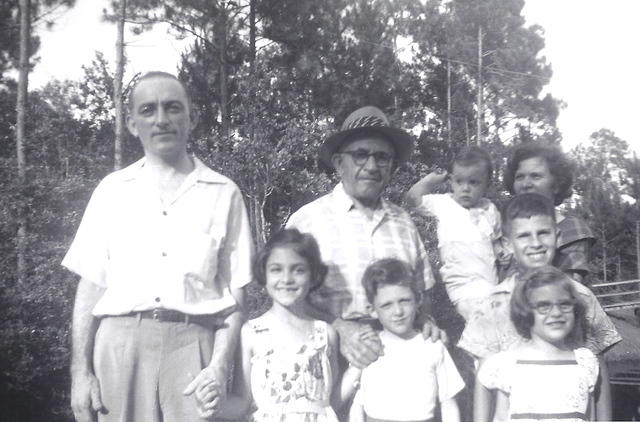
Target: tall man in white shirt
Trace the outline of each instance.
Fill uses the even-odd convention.
[[[151,72],[141,77],[130,94],[127,124],[130,132],[141,140],[145,156],[139,161],[104,178],[94,191],[74,240],[62,264],[80,277],[73,314],[72,379],[72,406],[76,420],[125,421],[195,421],[215,413],[216,400],[210,408],[201,405],[214,397],[224,398],[227,376],[238,336],[244,299],[243,287],[250,281],[252,243],[246,211],[240,192],[232,181],[208,168],[199,160],[187,153],[187,141],[196,119],[185,87],[175,76],[161,72]]]
[[[371,308],[361,283],[361,278],[367,266],[375,260],[388,257],[398,258],[408,263],[417,275],[424,299],[420,313],[425,324],[425,331],[435,338],[445,335],[427,319],[430,308],[430,290],[434,282],[427,254],[417,229],[407,213],[401,208],[383,199],[382,194],[398,165],[408,159],[413,149],[413,142],[409,134],[401,129],[391,126],[385,114],[377,107],[367,106],[354,111],[346,118],[340,130],[326,138],[320,150],[319,157],[324,164],[335,169],[341,181],[330,193],[304,206],[292,215],[287,225],[312,234],[318,241],[323,259],[329,268],[325,283],[310,295],[310,300],[326,319],[330,319],[340,335],[341,352],[350,363],[362,369],[377,359],[383,351],[380,341],[369,325]]]

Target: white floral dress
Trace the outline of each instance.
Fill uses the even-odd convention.
[[[256,344],[251,362],[251,387],[255,405],[257,409],[251,416],[250,420],[256,422],[338,422],[337,416],[330,405],[330,400],[332,377],[329,356],[330,350],[328,346],[327,325],[324,321],[314,321],[314,329],[309,339],[300,347],[293,348],[286,344],[279,344],[274,340],[267,321],[260,318],[249,322],[256,335]]]
[[[509,420],[526,421],[552,421],[575,422],[588,420],[587,410],[589,395],[593,391],[598,375],[598,362],[596,356],[587,348],[579,348],[574,350],[575,359],[563,360],[526,360],[519,357],[517,349],[498,353],[488,358],[479,370],[478,379],[486,388],[503,390],[509,397]]]

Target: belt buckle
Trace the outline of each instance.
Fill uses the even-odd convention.
[[[161,314],[159,309],[158,308],[154,308],[152,314],[152,319],[155,321],[161,321]]]

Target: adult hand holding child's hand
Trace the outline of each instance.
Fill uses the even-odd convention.
[[[348,361],[352,365],[358,368],[363,369],[376,360],[383,354],[383,347],[378,335],[369,325],[353,321],[349,321],[338,319],[333,323],[334,328],[338,331],[340,344],[340,352]]]
[[[214,415],[218,409],[221,401],[224,400],[226,391],[226,376],[225,371],[218,371],[212,367],[206,367],[196,376],[190,375],[193,379],[183,392],[184,395],[194,395],[198,412],[200,418],[207,419]]]

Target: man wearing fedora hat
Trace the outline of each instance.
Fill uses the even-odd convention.
[[[372,334],[370,313],[371,309],[361,283],[362,276],[367,266],[375,260],[387,257],[395,257],[409,263],[422,282],[422,290],[427,291],[435,284],[426,252],[416,227],[404,210],[381,197],[398,165],[409,158],[413,149],[412,138],[404,130],[391,126],[385,114],[377,107],[367,106],[354,111],[347,117],[339,131],[326,138],[320,149],[319,160],[337,172],[341,181],[330,193],[304,206],[292,215],[287,225],[312,234],[318,241],[324,262],[330,267],[324,284],[310,295],[311,303],[326,317],[332,321],[340,336],[341,352],[350,363],[363,369],[380,356],[382,348],[379,338]],[[425,293],[421,312],[427,328],[425,332],[434,338],[445,335],[429,322],[428,313],[430,305],[429,295]]]

